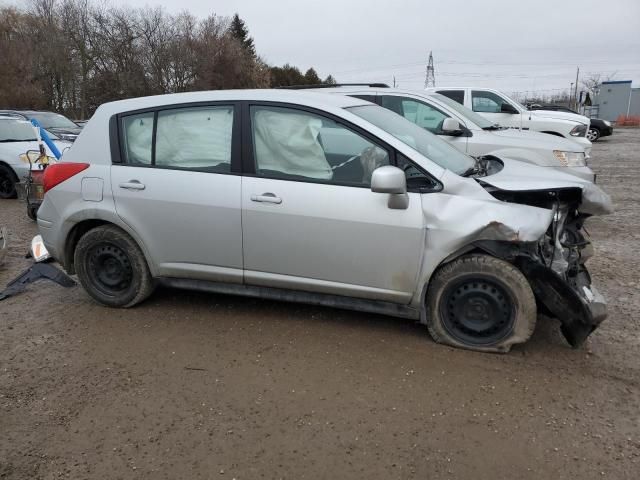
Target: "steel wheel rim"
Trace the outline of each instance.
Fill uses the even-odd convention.
[[[123,293],[130,288],[133,280],[133,268],[130,260],[125,251],[118,246],[112,243],[103,242],[92,247],[89,251],[87,257],[87,273],[92,285],[104,294],[111,296]]]
[[[504,286],[495,280],[482,277],[476,276],[456,282],[447,288],[443,294],[440,301],[439,310],[443,326],[452,337],[465,344],[477,346],[493,344],[505,338],[512,332],[515,322],[515,305],[512,296]]]

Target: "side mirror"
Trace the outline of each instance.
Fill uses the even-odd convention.
[[[519,113],[517,109],[510,104],[508,103],[502,103],[501,106],[500,112],[503,113],[515,114]]]
[[[452,118],[445,118],[442,125],[442,133],[450,135],[458,135],[462,133],[462,129],[460,123],[456,120]]]
[[[407,193],[406,180],[404,172],[400,168],[393,166],[387,165],[378,168],[373,171],[371,179],[371,191],[378,193],[384,193],[389,194],[388,207],[392,209],[404,209],[408,208],[409,200]]]

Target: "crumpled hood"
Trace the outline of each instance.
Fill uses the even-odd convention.
[[[543,110],[535,110],[524,113],[530,115],[533,117],[539,117],[555,119],[564,120],[568,120],[581,123],[586,125],[590,125],[590,120],[585,116],[566,112]]]
[[[515,129],[506,129],[500,130],[490,131],[501,138],[500,146],[510,146],[522,148],[526,148],[545,149],[550,151],[555,150],[574,152],[584,152],[584,147],[576,142],[558,136],[532,131],[522,131]]]
[[[477,178],[479,182],[507,191],[549,191],[573,188],[578,188],[582,190],[582,202],[578,210],[582,213],[594,215],[605,215],[614,211],[610,196],[599,187],[591,182],[563,172],[539,167],[512,159],[504,159],[504,168],[499,172],[489,176]]]

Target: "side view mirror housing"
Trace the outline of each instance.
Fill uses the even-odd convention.
[[[463,133],[460,123],[456,120],[452,118],[445,118],[442,125],[442,132],[447,135],[459,135]]]
[[[510,104],[508,103],[502,103],[500,111],[501,113],[505,113],[514,114],[519,113],[517,109]]]
[[[406,179],[403,171],[395,166],[386,165],[378,168],[373,171],[371,179],[371,188],[372,192],[389,194],[388,207],[392,209],[404,209],[408,208],[409,200],[407,193]]]

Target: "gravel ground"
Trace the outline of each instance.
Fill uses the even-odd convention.
[[[580,350],[568,348],[552,319],[540,318],[533,340],[505,355],[477,354],[434,344],[422,326],[383,316],[218,295],[159,290],[145,303],[131,310],[111,310],[92,303],[80,287],[66,290],[44,282],[0,304],[0,479],[174,479],[335,478],[637,479],[640,468],[639,258],[640,219],[636,211],[640,196],[640,130],[619,129],[593,146],[593,166],[599,181],[615,200],[616,214],[587,222],[597,250],[589,265],[597,285],[610,302],[610,317]],[[11,248],[0,277],[3,286],[29,264],[23,257],[35,227],[17,201],[0,201],[0,222],[11,230]]]

